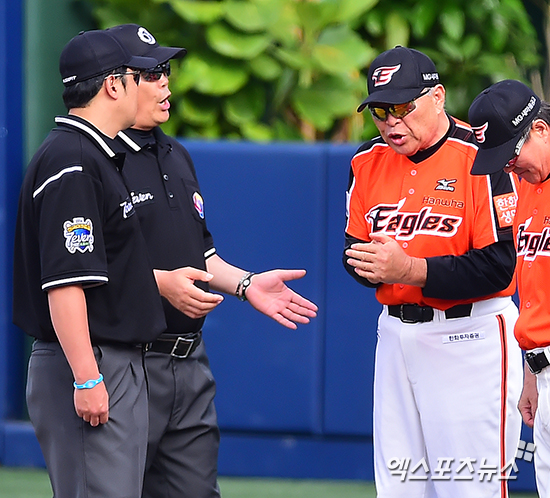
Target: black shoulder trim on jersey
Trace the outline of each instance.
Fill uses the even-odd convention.
[[[370,140],[361,144],[357,150],[354,155],[356,155],[360,153],[368,150],[372,148],[374,145],[379,144],[385,144],[381,136],[377,136]]]
[[[446,134],[434,145],[413,155],[408,157],[411,161],[417,164],[427,159],[437,152],[445,143],[450,138],[460,140],[469,143],[475,143],[472,130],[457,123],[453,117],[447,114],[449,121],[449,127]]]
[[[489,175],[490,182],[492,191],[493,197],[505,194],[509,194],[514,192],[514,185],[513,181],[511,177],[512,173],[507,173],[502,169],[497,172]]]
[[[451,123],[451,127],[450,132],[448,136],[451,138],[457,139],[469,143],[476,144],[473,133],[473,130],[470,128],[457,123],[450,115],[449,117]]]

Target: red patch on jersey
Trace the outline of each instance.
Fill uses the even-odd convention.
[[[512,226],[516,211],[517,203],[517,195],[514,193],[507,193],[494,197],[493,200],[496,212],[498,217],[500,229],[501,228]]]

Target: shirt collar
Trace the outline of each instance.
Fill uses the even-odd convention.
[[[447,114],[449,122],[449,127],[447,131],[443,137],[435,144],[408,157],[411,161],[417,164],[427,159],[437,152],[443,145],[454,130],[456,126],[454,120]]]
[[[117,155],[116,154],[113,149],[113,140],[102,132],[91,123],[88,121],[78,116],[71,115],[59,116],[55,117],[55,121],[58,126],[64,126],[75,130],[88,136],[92,142],[96,144],[108,157],[113,158]]]

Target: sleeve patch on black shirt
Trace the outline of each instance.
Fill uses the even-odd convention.
[[[63,225],[65,240],[66,238],[65,246],[70,254],[75,254],[77,250],[81,253],[85,253],[86,251],[93,252],[94,246],[94,240],[92,220],[88,219],[85,220],[83,217],[76,217],[71,221],[65,221]]]

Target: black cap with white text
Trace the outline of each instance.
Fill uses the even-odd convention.
[[[411,101],[419,96],[425,88],[433,87],[439,84],[439,75],[433,61],[425,54],[417,50],[399,46],[384,52],[374,59],[369,68],[368,75],[368,89],[369,95],[358,108],[356,112],[362,112],[369,103],[399,104]]]
[[[480,93],[474,100],[470,107],[468,115],[470,124],[473,129],[476,142],[479,148],[471,172],[475,175],[482,175],[495,173],[504,168],[509,161],[514,157],[516,147],[523,131],[533,122],[537,115],[541,105],[540,99],[531,89],[521,82],[516,80],[504,80],[494,84]]]

